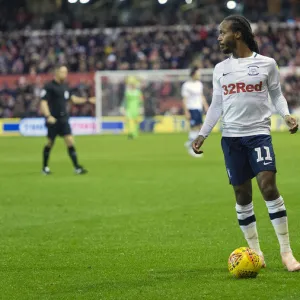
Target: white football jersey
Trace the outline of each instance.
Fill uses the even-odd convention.
[[[213,77],[213,85],[214,95],[222,96],[222,108],[223,136],[231,137],[246,136],[261,134],[270,134],[270,127],[271,123],[270,119],[272,112],[272,105],[269,100],[268,95],[268,91],[280,87],[280,78],[276,63],[274,59],[254,53],[251,57],[245,58],[237,58],[231,57],[216,65]]]
[[[186,98],[186,102],[187,108],[192,110],[196,109],[202,111],[203,109],[203,102],[202,98],[203,94],[203,86],[202,82],[198,80],[194,81],[190,80],[191,81],[187,81],[182,85],[181,94],[183,98]]]

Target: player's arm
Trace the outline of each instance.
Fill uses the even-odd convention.
[[[205,112],[207,112],[209,107],[206,97],[204,96],[203,89],[203,85],[201,81],[201,86],[200,90],[201,94],[201,99],[200,99],[201,101]]]
[[[43,99],[42,98],[40,105],[42,115],[46,118],[51,116],[50,110],[48,105],[48,101]]]
[[[205,112],[208,112],[209,106],[206,98],[203,94],[202,97],[202,101]]]
[[[187,106],[187,99],[189,95],[186,85],[186,84],[185,82],[182,86],[181,92],[183,107],[185,116],[187,120],[190,120],[191,119],[191,115],[189,110]]]
[[[271,100],[273,104],[277,111],[284,119],[287,125],[290,129],[289,130],[292,134],[297,132],[298,128],[298,124],[296,119],[290,115],[287,102],[283,94],[282,93],[280,82],[280,74],[276,63],[273,59],[269,70],[268,83],[268,89]]]
[[[198,154],[203,153],[200,149],[205,140],[209,135],[214,127],[216,125],[222,114],[222,95],[213,95],[212,102],[207,112],[205,120],[201,129],[198,138],[192,143],[194,151]]]
[[[88,100],[88,102],[95,105],[96,103],[96,97],[89,97]]]
[[[184,113],[186,118],[186,119],[190,120],[191,119],[191,115],[188,108],[187,107],[187,98],[185,97],[182,98],[183,104]]]
[[[96,102],[94,98],[93,100],[94,97],[91,97],[87,99],[87,98],[75,96],[76,95],[72,95],[70,98],[73,103],[76,104],[83,104],[87,102],[87,101],[91,103]]]
[[[45,87],[41,92],[41,96],[40,94],[41,99],[40,104],[40,110],[42,115],[46,118],[46,122],[50,124],[52,124],[56,123],[56,119],[52,116],[49,108],[48,101],[49,101],[51,92],[49,87],[45,86]]]
[[[144,97],[142,91],[140,91],[140,105],[143,105],[144,101]]]
[[[126,115],[126,110],[125,106],[126,108],[126,103],[125,99],[124,99],[121,104],[120,109],[120,114],[124,116]]]
[[[140,89],[140,104],[139,102],[140,108],[140,114],[143,115],[144,113],[144,97],[142,92]]]
[[[127,98],[127,94],[126,90],[125,90],[123,99],[121,103],[120,110],[120,114],[124,116],[126,115]]]
[[[212,102],[207,112],[205,120],[197,138],[196,139],[192,144],[194,152],[198,154],[204,152],[200,150],[201,146],[203,145],[204,141],[209,135],[214,127],[216,125],[222,114],[223,109],[222,106],[222,89],[219,80],[217,72],[215,67],[213,75],[213,93]]]
[[[188,108],[187,107],[187,103],[188,91],[186,85],[186,84],[185,82],[182,86],[181,91],[182,100],[184,113],[187,120],[190,120],[191,119],[191,115]]]

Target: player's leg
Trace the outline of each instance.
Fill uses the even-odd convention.
[[[86,174],[87,172],[87,170],[82,167],[78,162],[78,158],[77,153],[75,147],[74,139],[72,135],[70,134],[66,135],[64,135],[64,140],[68,150],[68,153],[70,157],[72,162],[75,169],[75,173],[78,174]]]
[[[253,204],[252,199],[252,185],[251,181],[253,174],[248,161],[247,153],[240,143],[240,138],[232,138],[222,137],[222,147],[224,155],[226,167],[230,183],[232,184],[234,190],[236,203],[236,211],[239,225],[250,248],[254,249],[259,255],[263,255],[260,247]]]
[[[190,110],[190,114],[191,118],[189,121],[190,125],[190,128],[188,136],[188,140],[185,144],[189,154],[195,157],[202,157],[202,154],[195,154],[192,148],[192,142],[198,137],[200,129],[201,129],[203,121],[202,120],[202,112],[199,110]]]
[[[127,125],[128,138],[130,139],[134,138],[135,124],[134,118],[132,117],[131,113],[127,113],[126,121]]]
[[[271,137],[267,135],[262,135],[249,138],[246,142],[249,148],[248,154],[251,166],[256,176],[259,188],[265,200],[266,205],[268,209],[269,215],[278,239],[280,246],[280,250],[283,262],[289,271],[293,271],[300,270],[300,265],[293,256],[290,245],[287,215],[284,201],[278,190],[276,183],[276,162]]]
[[[56,136],[57,136],[57,128],[56,124],[47,124],[48,133],[47,136],[47,142],[43,150],[43,162],[42,173],[46,175],[50,175],[51,173],[48,163],[49,163],[50,153],[52,148],[53,148]]]
[[[201,128],[202,122],[202,116],[199,110],[189,110],[190,115],[190,119],[188,120],[187,120],[189,124],[188,141],[185,144],[186,147],[189,148],[194,140],[196,139],[198,135]]]
[[[250,178],[242,184],[233,186],[234,192],[235,192],[236,206],[235,205],[239,225],[250,248],[255,250],[259,255],[263,256],[260,246],[257,229],[253,203],[252,200],[252,183]]]
[[[75,145],[74,139],[71,133],[71,128],[68,122],[65,122],[61,124],[60,133],[63,137],[68,150],[68,153],[70,157],[72,162],[75,169],[75,173],[78,174],[86,174],[87,172],[87,170],[82,167],[78,162],[78,158],[76,150]]]
[[[138,137],[139,133],[139,121],[138,116],[135,116],[133,119],[133,137],[136,138]]]
[[[132,139],[137,137],[139,132],[139,121],[138,116],[139,118],[139,112],[136,110],[131,110],[126,112],[127,122],[128,138]]]
[[[280,194],[276,185],[276,176],[275,172],[269,171],[263,171],[257,174],[257,181],[261,192],[265,200],[268,209],[269,215],[280,245],[280,250],[283,263],[289,271],[300,271],[300,264],[294,257],[291,249],[289,236],[288,221],[286,209],[283,197]]]

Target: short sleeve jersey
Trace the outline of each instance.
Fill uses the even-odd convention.
[[[48,103],[49,108],[51,115],[55,117],[56,118],[61,118],[68,117],[67,107],[67,103],[71,96],[70,92],[67,85],[63,83],[61,84],[60,84],[54,80],[51,80],[53,81],[47,83],[42,91],[40,96],[41,100],[46,100]]]
[[[199,110],[203,110],[203,104],[202,100],[203,94],[203,86],[202,82],[198,80],[194,81],[190,80],[192,81],[186,81],[182,86],[181,93],[182,97],[186,99],[186,103],[187,109],[192,110],[196,109]]]

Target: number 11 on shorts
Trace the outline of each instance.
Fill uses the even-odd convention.
[[[273,160],[270,154],[270,148],[266,146],[263,147],[259,147],[254,149],[257,153],[257,162],[267,161],[271,161]],[[266,155],[264,158],[262,155],[262,148],[265,150],[266,154]]]

